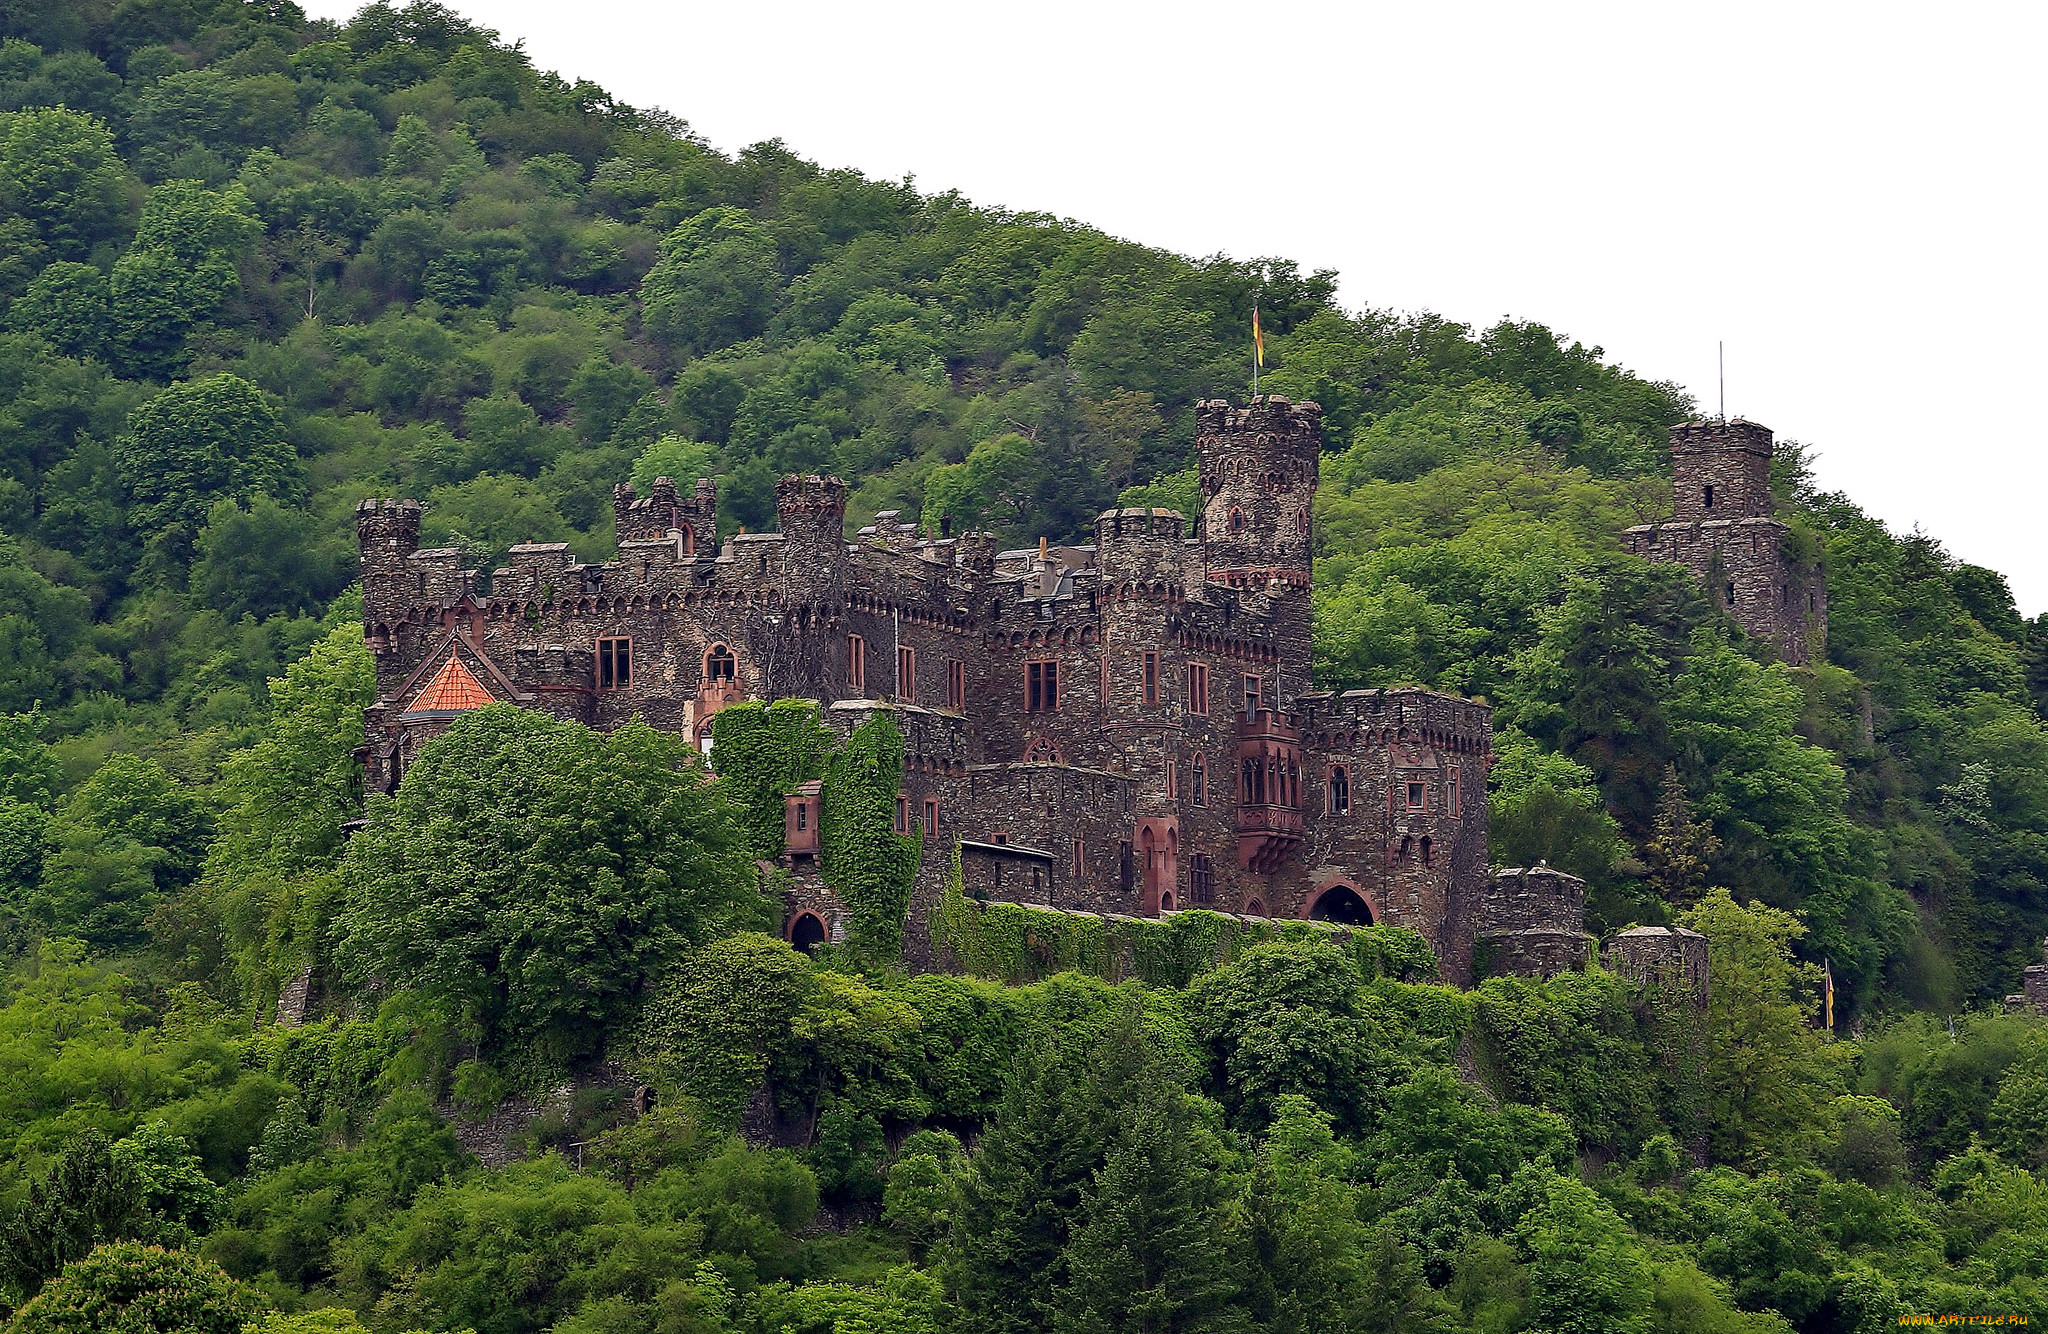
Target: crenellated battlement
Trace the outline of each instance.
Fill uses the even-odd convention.
[[[1490,755],[1493,733],[1490,705],[1412,686],[1341,692],[1312,692],[1296,698],[1292,712],[1304,734],[1365,733],[1377,741],[1413,741],[1468,754]]]

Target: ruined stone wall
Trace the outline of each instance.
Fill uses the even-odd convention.
[[[1706,936],[1684,928],[1656,927],[1634,927],[1620,933],[1609,941],[1604,952],[1606,968],[1638,985],[1659,985],[1691,995],[1698,1006],[1705,1007],[1709,997],[1709,954]]]

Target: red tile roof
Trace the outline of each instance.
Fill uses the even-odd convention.
[[[460,712],[485,706],[494,702],[494,698],[478,681],[457,655],[452,652],[439,671],[414,700],[406,713]]]

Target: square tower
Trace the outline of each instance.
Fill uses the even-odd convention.
[[[1632,527],[1623,536],[1628,551],[1652,562],[1685,564],[1700,578],[1718,605],[1752,637],[1769,642],[1789,665],[1806,666],[1823,652],[1826,623],[1826,582],[1818,556],[1803,550],[1792,528],[1777,519],[1769,481],[1774,438],[1770,429],[1749,421],[1716,419],[1683,423],[1671,429],[1675,514],[1670,523]]]
[[[1670,448],[1673,460],[1675,518],[1681,522],[1774,517],[1774,503],[1769,485],[1774,433],[1759,424],[1740,419],[1716,419],[1683,423],[1670,429]]]

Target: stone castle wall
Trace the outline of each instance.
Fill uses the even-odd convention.
[[[1309,597],[1319,409],[1270,396],[1243,408],[1201,404],[1202,523],[1165,510],[1115,510],[1099,517],[1093,545],[998,551],[984,534],[929,537],[887,515],[848,542],[843,481],[817,476],[784,478],[777,488],[778,533],[719,535],[713,483],[615,488],[616,559],[586,566],[560,543],[519,545],[497,571],[464,570],[458,551],[418,549],[421,508],[411,501],[366,501],[358,512],[365,590],[365,634],[377,666],[379,701],[366,712],[365,772],[371,792],[393,790],[422,743],[451,721],[415,708],[425,683],[453,657],[489,696],[606,729],[638,717],[701,742],[716,711],[740,699],[815,698],[840,732],[887,708],[905,733],[905,823],[924,837],[919,902],[942,888],[958,841],[971,894],[1104,913],[1151,915],[1186,908],[1411,925],[1431,941],[1451,977],[1464,979],[1487,894],[1485,781],[1492,732],[1486,705],[1418,689],[1321,694],[1310,690]],[[789,922],[833,936],[836,907],[805,864]]]

